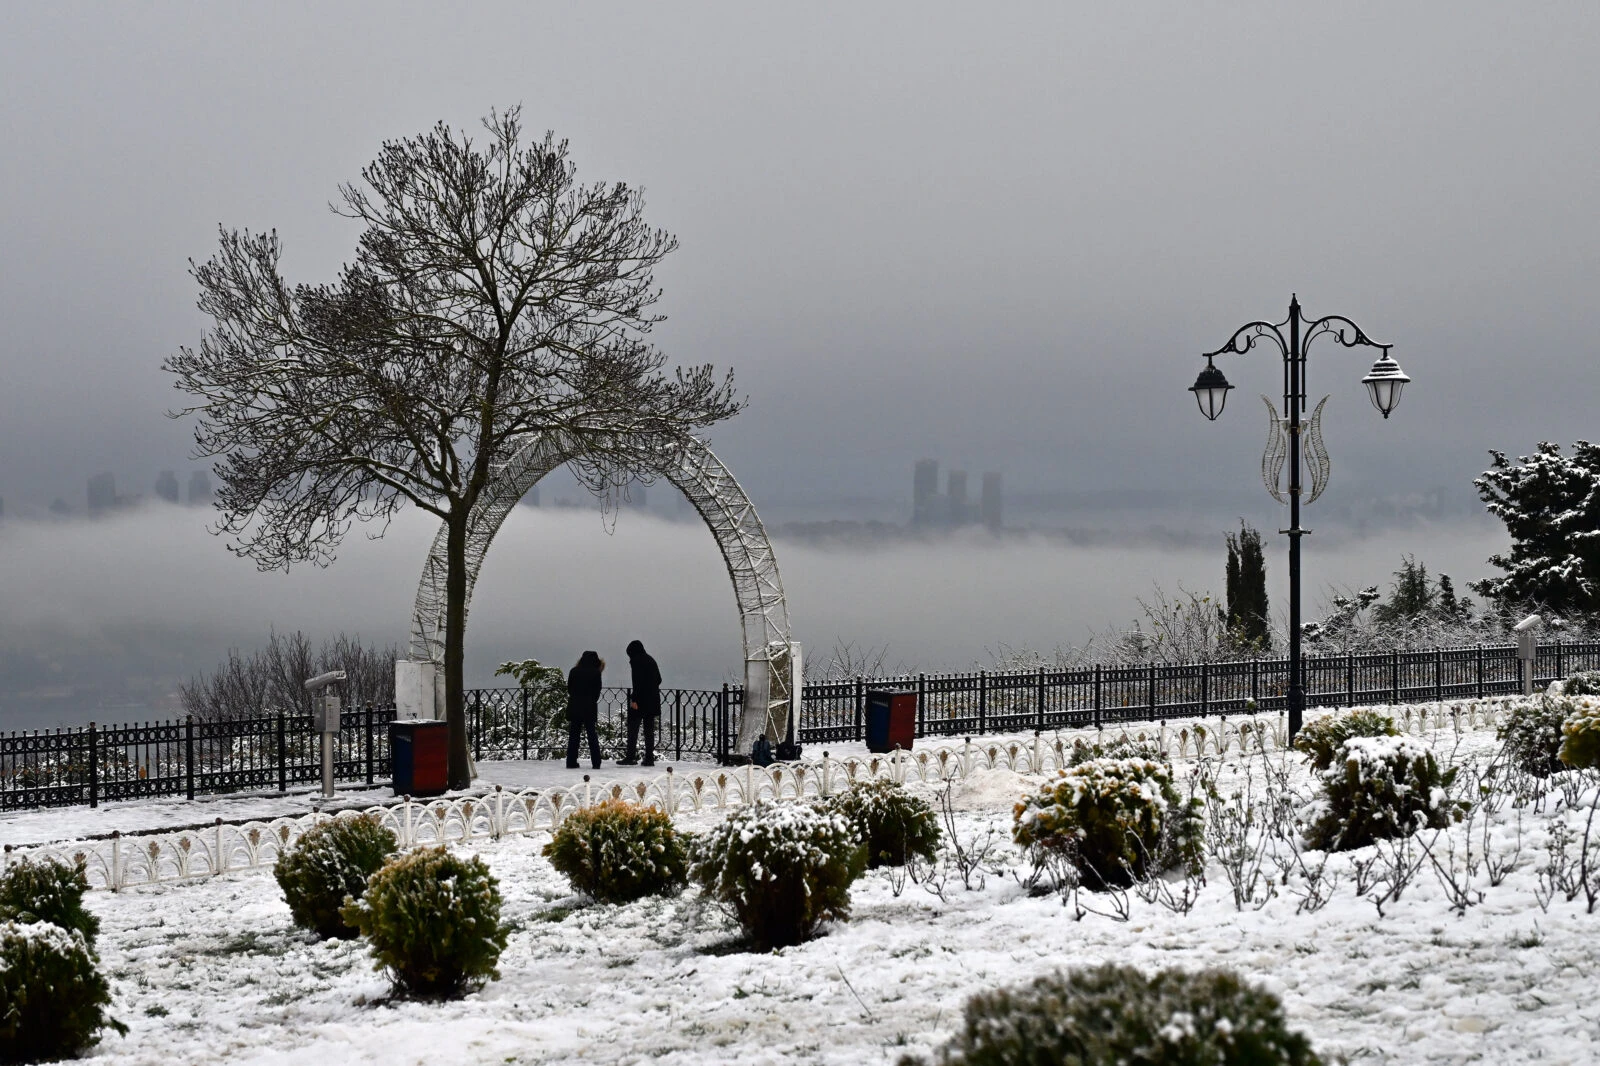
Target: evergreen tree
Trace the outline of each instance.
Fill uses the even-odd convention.
[[[1494,465],[1474,482],[1488,511],[1503,520],[1511,540],[1510,552],[1493,555],[1488,561],[1506,574],[1474,583],[1472,588],[1509,609],[1533,602],[1558,614],[1591,613],[1600,610],[1600,447],[1579,439],[1570,457],[1561,455],[1560,445],[1541,441],[1534,456],[1520,456],[1514,464],[1502,452],[1491,450]]]
[[[1271,647],[1265,565],[1260,532],[1241,522],[1240,532],[1226,535],[1227,554],[1226,573],[1227,624],[1236,641],[1242,644],[1265,650]]]
[[[1375,620],[1384,624],[1393,624],[1433,614],[1435,606],[1435,591],[1424,564],[1418,562],[1412,555],[1403,556],[1401,569],[1394,573],[1395,581],[1393,591],[1388,601],[1377,606],[1374,611]]]

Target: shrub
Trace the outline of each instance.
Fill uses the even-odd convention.
[[[506,944],[509,930],[500,922],[502,901],[497,882],[480,858],[461,859],[440,846],[397,856],[370,878],[365,895],[342,908],[343,919],[370,940],[378,969],[387,970],[398,989],[424,998],[454,998],[500,975],[495,965]]]
[[[302,835],[293,848],[280,854],[274,866],[274,875],[284,893],[296,925],[313,930],[325,938],[345,938],[355,936],[357,930],[342,919],[339,913],[347,898],[361,898],[371,875],[380,869],[398,845],[392,832],[368,817],[330,819],[315,824]]]
[[[1152,760],[1100,758],[1071,767],[1014,806],[1013,838],[1041,865],[1049,857],[1066,858],[1089,887],[1123,886],[1178,865],[1197,870],[1202,858],[1200,800],[1184,801],[1173,785],[1170,765]]]
[[[1231,971],[1211,970],[1194,973],[1166,969],[1148,978],[1129,966],[1107,965],[1044,976],[1023,987],[975,994],[965,1008],[963,1028],[937,1059],[948,1066],[1097,1066],[1110,1062],[1137,1066],[1319,1066],[1321,1061],[1303,1035],[1288,1029],[1280,1001],[1272,993],[1249,986]],[[916,1060],[906,1057],[900,1066],[914,1066]]]
[[[1305,723],[1294,739],[1292,747],[1309,757],[1313,770],[1321,772],[1332,765],[1344,742],[1353,737],[1399,736],[1391,717],[1369,709],[1360,709],[1341,714],[1330,714]]]
[[[1570,708],[1562,726],[1563,740],[1558,759],[1568,768],[1579,769],[1600,767],[1600,700],[1584,696],[1570,700]]]
[[[847,920],[850,908],[849,885],[865,871],[866,853],[854,826],[844,815],[813,804],[760,802],[733,811],[724,821],[695,839],[689,876],[709,898],[729,909],[757,951],[796,944],[810,937],[824,919]]]
[[[104,1013],[110,1002],[108,984],[96,968],[94,955],[82,933],[45,922],[28,923],[6,922],[0,925],[0,1062],[41,1062],[73,1056],[94,1042],[100,1029],[108,1027],[125,1034],[127,1029]]]
[[[1559,695],[1543,694],[1532,699],[1513,702],[1508,709],[1508,716],[1496,732],[1507,756],[1515,766],[1538,777],[1546,777],[1565,768],[1558,758],[1562,743],[1562,727],[1569,709],[1569,701]]]
[[[1407,736],[1352,737],[1343,743],[1339,761],[1321,773],[1323,795],[1316,803],[1307,837],[1312,847],[1330,851],[1359,849],[1377,840],[1406,836],[1421,828],[1445,828],[1461,807],[1446,794],[1457,773],[1454,768],[1442,773],[1431,751],[1420,741]]]
[[[575,890],[603,903],[625,903],[650,895],[664,895],[681,889],[686,882],[687,850],[668,815],[658,809],[612,800],[574,812],[566,817],[542,851],[556,869],[567,877]]]
[[[904,866],[914,855],[930,862],[935,859],[941,839],[941,831],[937,815],[926,801],[911,794],[894,781],[878,780],[859,784],[833,797],[828,805],[852,823],[866,848],[868,867]]]
[[[0,879],[0,921],[14,921],[25,924],[43,922],[82,934],[87,946],[92,950],[100,921],[83,907],[83,896],[89,887],[82,863],[70,864],[51,858],[35,861],[25,858],[10,867]]]

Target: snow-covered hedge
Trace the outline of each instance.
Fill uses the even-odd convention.
[[[884,866],[903,866],[914,856],[930,862],[935,859],[942,835],[937,815],[929,804],[890,779],[880,779],[858,784],[833,797],[829,805],[851,821],[866,846],[869,869]]]
[[[355,937],[356,929],[341,918],[340,912],[347,899],[362,897],[370,876],[379,870],[398,847],[393,832],[371,819],[364,817],[330,819],[315,824],[301,836],[294,847],[279,854],[273,873],[284,893],[295,923],[326,938]]]
[[[1340,851],[1364,847],[1379,839],[1401,838],[1424,828],[1446,828],[1462,809],[1448,794],[1457,770],[1441,771],[1432,751],[1421,741],[1408,736],[1351,737],[1342,744],[1338,760],[1320,773],[1322,793],[1307,813],[1307,842],[1317,850]]]
[[[1507,716],[1498,729],[1498,737],[1512,763],[1524,771],[1539,777],[1546,777],[1565,768],[1558,757],[1563,740],[1562,727],[1569,711],[1569,701],[1561,692],[1559,683],[1551,686],[1551,691],[1529,699],[1509,704]]]
[[[99,928],[99,920],[83,907],[83,897],[89,886],[82,864],[69,864],[53,857],[35,861],[25,858],[9,867],[0,879],[0,921],[14,921],[25,924],[42,922],[80,933],[91,950]]]
[[[687,851],[669,816],[660,810],[619,800],[612,800],[573,812],[564,819],[542,852],[556,869],[567,877],[575,890],[603,903],[624,903],[651,895],[664,895],[680,890],[686,882]]]
[[[1169,763],[1136,758],[1098,758],[1068,768],[1014,807],[1013,839],[1040,865],[1052,858],[1065,858],[1088,887],[1126,886],[1149,875],[1177,867],[1196,867],[1201,860],[1201,805],[1199,800],[1185,801],[1174,787]]]
[[[1584,695],[1570,699],[1568,711],[1562,726],[1563,741],[1558,758],[1567,768],[1580,769],[1600,767],[1600,698]]]
[[[126,1034],[127,1029],[104,1013],[111,1000],[107,983],[97,969],[94,954],[81,932],[68,930],[48,922],[23,923],[10,921],[0,924],[0,1062],[43,1062],[73,1056],[94,1042],[100,1029],[109,1027]]]
[[[967,1002],[962,1028],[934,1061],[950,1066],[1101,1066],[1110,1062],[1146,1066],[1319,1066],[1321,1061],[1303,1034],[1289,1030],[1280,1001],[1272,993],[1252,987],[1231,971],[1211,970],[1194,973],[1169,968],[1148,977],[1130,966],[1105,965],[1039,977],[1029,985],[977,994]],[[919,1066],[921,1060],[906,1056],[899,1066]]]
[[[759,802],[736,810],[711,830],[694,838],[690,879],[700,885],[706,897],[726,907],[741,926],[754,948],[762,951],[795,944],[809,938],[824,919],[847,920],[850,910],[850,886],[866,868],[866,851],[854,825],[844,815],[815,804]]]
[[[1392,718],[1375,710],[1363,708],[1344,713],[1333,713],[1307,722],[1294,738],[1293,748],[1308,756],[1314,771],[1324,771],[1335,761],[1345,741],[1353,737],[1399,736]]]
[[[370,878],[364,897],[343,907],[343,918],[370,941],[378,970],[387,970],[399,991],[430,998],[455,998],[499,975],[496,964],[507,942],[508,929],[500,923],[502,901],[497,882],[480,857],[460,858],[442,847],[417,850],[395,858]]]

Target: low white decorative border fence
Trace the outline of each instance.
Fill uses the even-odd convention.
[[[4,847],[4,866],[25,858],[53,857],[83,864],[92,887],[110,889],[202,878],[269,865],[313,823],[330,818],[371,817],[392,830],[402,848],[463,844],[552,829],[570,812],[614,798],[656,806],[673,815],[731,808],[755,801],[824,797],[860,781],[886,777],[898,781],[940,782],[965,778],[976,770],[1003,768],[1023,773],[1040,773],[1066,766],[1075,741],[1105,742],[1119,738],[1156,743],[1165,755],[1176,760],[1248,750],[1279,751],[1286,745],[1286,726],[1280,715],[1262,714],[1231,719],[1132,723],[1101,730],[1085,729],[919,747],[909,752],[803,761],[675,774],[671,769],[651,780],[601,785],[587,781],[576,786],[509,792],[497,785],[491,793],[426,800],[403,800],[366,809],[229,823],[218,819],[214,826],[137,834],[27,848]],[[1521,697],[1498,697],[1471,701],[1377,707],[1409,735],[1433,735],[1495,728],[1504,706]]]

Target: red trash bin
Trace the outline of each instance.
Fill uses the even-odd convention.
[[[429,719],[394,720],[390,725],[393,788],[396,795],[427,796],[440,795],[448,789],[448,722]]]
[[[886,753],[898,748],[907,751],[911,750],[914,742],[918,694],[915,689],[868,690],[865,696],[865,736],[869,752]]]

